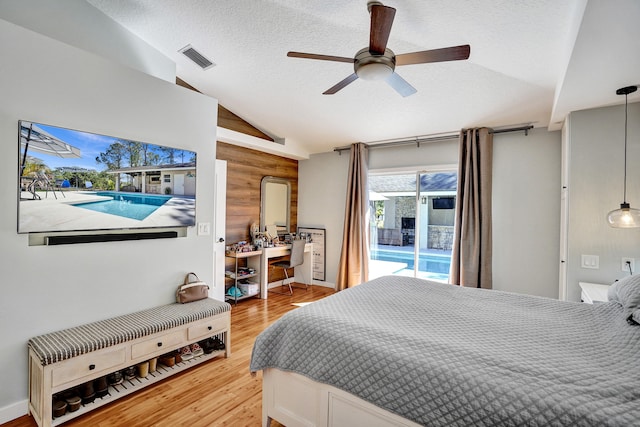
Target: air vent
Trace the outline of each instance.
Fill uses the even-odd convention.
[[[200,67],[204,70],[206,70],[215,66],[215,64],[195,49],[190,45],[188,45],[178,51],[183,54],[190,59]]]

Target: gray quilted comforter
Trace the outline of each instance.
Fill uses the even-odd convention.
[[[436,426],[640,426],[640,326],[626,323],[620,305],[612,302],[594,305],[574,303],[488,290],[464,288],[405,277],[387,276],[341,292],[287,314],[260,334],[254,345],[250,368],[252,372],[268,368],[296,372],[319,382],[329,384],[420,424]]]

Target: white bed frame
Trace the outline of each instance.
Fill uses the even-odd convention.
[[[382,427],[400,426],[407,427],[419,427],[419,425],[365,401],[351,394],[331,386],[313,381],[301,375],[272,368],[263,370],[262,405],[262,427],[269,427],[272,419],[276,420],[287,427],[341,427],[345,426]]]

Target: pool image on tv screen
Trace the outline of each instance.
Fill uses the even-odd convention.
[[[183,227],[195,225],[196,187],[196,153],[179,148],[131,140],[27,121],[19,121],[18,196],[18,233],[26,233]]]

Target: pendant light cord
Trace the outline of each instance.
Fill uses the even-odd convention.
[[[638,87],[634,85],[621,88],[615,91],[617,95],[625,95],[624,144],[624,162],[623,203],[620,204],[620,208],[612,211],[607,214],[607,220],[610,226],[617,228],[640,228],[640,209],[632,209],[626,199],[627,183],[627,174],[628,124],[628,94],[632,93],[637,91]]]
[[[628,95],[629,94],[625,93],[625,118],[624,141],[624,173],[623,196],[623,201],[626,205],[626,196],[627,174],[627,120],[628,112],[627,114],[628,106]]]

